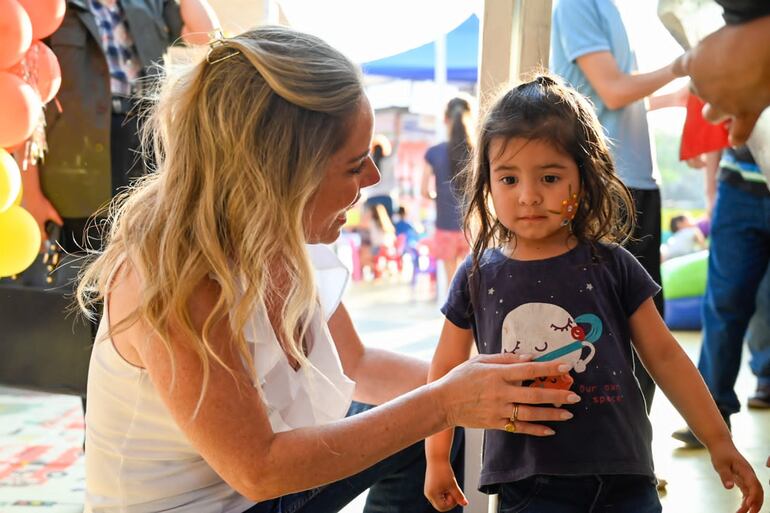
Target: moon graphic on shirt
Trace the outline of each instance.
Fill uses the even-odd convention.
[[[600,337],[602,328],[600,319],[592,314],[581,315],[576,319],[564,309],[556,305],[544,303],[528,303],[519,306],[507,314],[503,322],[502,331],[502,351],[520,354],[532,354],[534,361],[558,361],[570,364],[576,372],[580,373],[585,371],[587,365],[595,355],[594,342]],[[590,324],[590,330],[587,335],[581,324]]]

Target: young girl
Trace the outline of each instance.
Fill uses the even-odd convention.
[[[632,255],[618,245],[630,233],[634,216],[631,197],[616,175],[602,130],[589,103],[574,91],[545,75],[509,91],[493,105],[481,127],[474,164],[468,171],[466,230],[475,229],[472,255],[459,267],[442,312],[447,316],[430,371],[430,380],[437,379],[468,358],[474,339],[479,353],[513,353],[530,356],[536,361],[560,361],[572,367],[569,374],[522,383],[537,388],[569,389],[580,397],[577,403],[564,405],[571,420],[559,427],[530,422],[540,407],[510,403],[510,419],[485,433],[480,490],[500,495],[500,511],[533,512],[580,512],[612,510],[627,513],[662,511],[655,486],[651,448],[652,431],[641,392],[633,373],[632,350],[636,349],[653,377],[710,451],[712,461],[726,489],[738,484],[744,497],[740,512],[759,512],[763,498],[762,488],[750,466],[734,447],[729,432],[699,374],[660,319],[652,299],[659,289]],[[451,430],[432,436],[426,444],[428,462],[425,491],[433,506],[443,511],[467,501],[455,481],[448,460]]]

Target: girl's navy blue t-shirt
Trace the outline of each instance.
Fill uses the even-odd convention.
[[[574,365],[567,378],[538,380],[524,385],[570,389],[583,398],[578,404],[561,406],[574,413],[574,418],[564,422],[545,423],[556,431],[555,435],[543,438],[494,430],[485,431],[480,490],[494,494],[496,484],[520,480],[535,475],[637,474],[654,477],[651,449],[652,432],[643,397],[633,371],[629,318],[644,301],[658,293],[661,289],[631,254],[619,245],[580,244],[573,249],[556,257],[535,261],[512,260],[495,248],[482,255],[479,272],[469,275],[472,263],[470,257],[458,268],[442,311],[447,319],[460,328],[472,329],[479,353],[492,354],[503,352],[531,353],[540,361],[562,360]]]

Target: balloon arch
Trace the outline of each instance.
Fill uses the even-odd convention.
[[[61,23],[65,12],[65,0],[0,0],[0,111],[0,277],[17,275],[31,265],[38,254],[41,242],[41,235],[35,220],[21,205],[21,172],[17,161],[22,162],[22,168],[26,168],[28,160],[34,164],[45,146],[43,106],[54,98],[61,84],[61,72],[57,58],[51,49],[40,40],[55,32]]]

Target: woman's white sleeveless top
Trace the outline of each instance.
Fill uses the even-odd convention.
[[[159,512],[240,513],[254,504],[234,491],[211,468],[184,436],[157,394],[146,372],[126,362],[116,351],[111,339],[107,338],[94,345],[89,368],[86,422],[86,511],[141,513]],[[332,252],[326,246],[308,245],[308,249],[316,274],[321,308],[311,322],[312,343],[308,357],[311,363],[296,371],[291,367],[272,330],[264,306],[258,307],[245,330],[246,339],[252,346],[259,383],[273,430],[277,432],[305,426],[321,424],[344,417],[350,404],[355,384],[345,376],[334,344],[325,323],[338,307],[349,273]],[[106,305],[99,329],[100,334],[109,326],[108,311]]]

